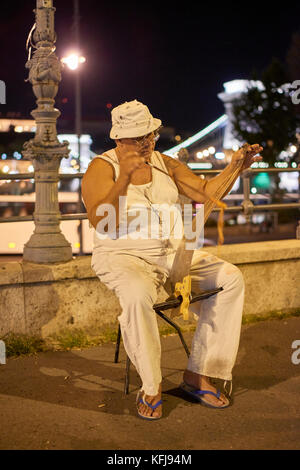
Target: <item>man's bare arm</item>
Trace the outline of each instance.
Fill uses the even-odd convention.
[[[208,180],[204,180],[193,173],[187,166],[175,159],[164,155],[162,155],[169,173],[175,181],[180,193],[199,203],[203,203],[207,200],[206,196],[214,197],[221,186],[226,185],[233,172],[235,171],[237,161],[242,159],[244,163],[239,173],[232,182],[229,187],[226,188],[219,199],[221,199],[229,192],[240,173],[246,168],[250,167],[253,162],[259,161],[263,158],[255,155],[263,149],[257,144],[249,146],[245,157],[245,152],[242,148],[235,152],[229,165],[218,175]],[[204,191],[207,196],[203,195]]]
[[[262,160],[262,156],[256,155],[264,149],[258,144],[248,145],[250,144],[245,144],[234,153],[233,153],[230,164],[218,175],[210,180],[208,182],[206,189],[208,195],[213,197],[223,184],[225,183],[225,188],[222,194],[219,198],[220,199],[224,198],[229,192],[233,186],[236,180],[244,170],[250,167],[252,163],[257,162]],[[229,187],[225,182],[228,182],[232,175],[236,170],[237,164],[242,164],[239,171]]]
[[[194,174],[186,165],[175,159],[166,155],[162,154],[165,163],[169,174],[172,178],[178,187],[179,193],[188,197],[194,201],[200,203],[204,203],[207,198],[203,195],[203,190],[204,192],[208,182]]]
[[[118,225],[119,215],[119,196],[125,196],[127,193],[127,188],[131,180],[124,175],[120,175],[120,176],[115,183],[113,179],[113,170],[111,165],[107,162],[101,159],[96,159],[88,168],[82,180],[82,195],[85,206],[87,210],[88,218],[93,227],[96,228],[99,221],[103,219],[106,215],[100,216],[96,215],[97,208],[102,204],[112,204],[116,211],[116,220]]]
[[[126,196],[128,187],[130,183],[132,175],[135,171],[145,165],[145,159],[136,152],[130,151],[122,155],[119,164],[120,172],[116,182],[113,178],[113,168],[111,164],[104,160],[98,158],[90,164],[83,178],[82,185],[82,192],[83,200],[87,210],[89,220],[95,229],[100,221],[107,215],[99,216],[95,215],[100,204],[109,204],[113,205],[116,212],[116,228],[119,224],[119,208],[120,196]]]

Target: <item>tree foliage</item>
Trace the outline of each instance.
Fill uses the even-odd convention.
[[[296,108],[292,101],[288,87],[284,86],[289,82],[284,67],[277,59],[273,59],[271,63],[262,73],[260,80],[263,86],[259,88],[252,83],[248,88],[247,92],[241,94],[241,96],[233,102],[233,112],[234,116],[233,125],[235,137],[242,142],[247,142],[251,144],[258,143],[265,149],[261,153],[265,161],[271,164],[277,160],[280,152],[286,149],[288,145],[297,143],[296,130],[299,123],[296,113]],[[258,76],[253,76],[252,79],[257,80]]]

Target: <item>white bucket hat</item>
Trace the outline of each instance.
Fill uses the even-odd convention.
[[[144,136],[159,128],[162,123],[160,119],[157,119],[152,116],[147,106],[135,99],[134,101],[126,102],[114,108],[111,113],[112,115],[112,127],[110,133],[110,139],[132,138]]]

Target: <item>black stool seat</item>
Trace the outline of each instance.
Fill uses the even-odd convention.
[[[164,314],[163,315],[162,311],[172,309],[179,307],[182,302],[182,295],[177,297],[169,297],[166,301],[159,303],[153,305],[153,310],[164,320],[169,324],[174,327],[178,334],[182,343],[188,358],[190,353],[183,336],[180,328],[177,324]],[[222,286],[220,288],[213,289],[211,290],[202,292],[198,294],[192,294],[191,297],[190,304],[202,300],[206,299],[214,295],[223,290]],[[127,355],[126,366],[126,371],[124,389],[124,393],[127,394],[129,393],[129,380],[130,360]],[[118,363],[121,335],[121,329],[119,324],[115,355],[114,363]]]

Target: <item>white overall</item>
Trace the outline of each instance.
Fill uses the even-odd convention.
[[[157,288],[165,282],[170,272],[179,240],[173,239],[172,235],[168,238],[134,240],[121,238],[100,240],[94,232],[94,244],[91,265],[96,274],[105,285],[117,295],[122,311],[119,320],[125,349],[141,378],[143,391],[148,395],[156,395],[162,378],[161,371],[161,346],[156,315],[152,307],[157,301]],[[244,283],[242,275],[238,268],[198,248],[194,253],[191,267],[192,291],[196,293],[200,290],[207,290],[223,286],[223,291],[205,300],[192,304],[189,309],[198,315],[197,327],[194,335],[187,369],[198,374],[230,381],[232,377],[232,369],[235,362],[239,344],[244,297]],[[128,185],[126,211],[142,201],[153,212],[152,203],[160,203],[175,204],[178,200],[178,190],[171,178],[152,168],[152,182],[142,185]],[[94,157],[104,159],[113,165],[116,180],[119,174],[118,160],[114,149],[105,153],[109,157],[101,156]],[[158,152],[152,152],[151,163],[167,172],[163,159]]]

